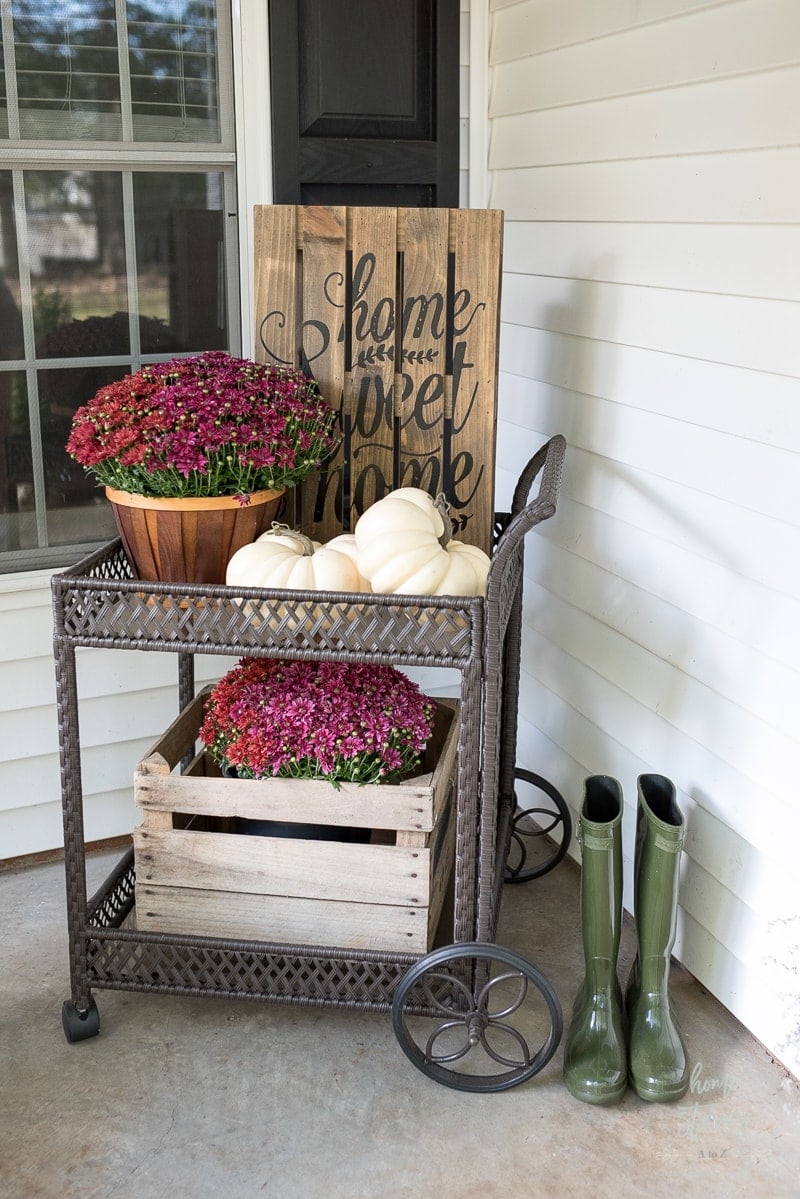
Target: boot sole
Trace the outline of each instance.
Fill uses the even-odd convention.
[[[631,1076],[629,1080],[631,1087],[640,1099],[647,1102],[672,1102],[681,1099],[687,1092],[689,1088],[689,1080],[674,1088],[648,1088],[637,1084]]]
[[[566,1088],[572,1096],[580,1101],[596,1106],[608,1106],[620,1102],[627,1090],[628,1084],[625,1080],[621,1086],[614,1089],[600,1091],[595,1088],[585,1091],[572,1085],[568,1081],[564,1081]]]

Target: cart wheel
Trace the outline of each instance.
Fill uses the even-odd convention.
[[[518,804],[512,822],[509,851],[503,880],[507,883],[521,883],[542,876],[554,868],[566,854],[572,835],[572,822],[568,806],[558,790],[546,779],[528,770],[516,768],[515,777],[543,792],[547,799],[544,806],[523,808]]]
[[[422,958],[402,978],[393,999],[392,1014],[394,1032],[404,1053],[420,1071],[438,1083],[458,1090],[485,1093],[505,1090],[522,1083],[540,1071],[551,1058],[560,1041],[563,1028],[562,1010],[554,990],[542,973],[522,956],[494,944],[473,942],[443,947]]]
[[[69,1043],[75,1043],[99,1034],[100,1024],[99,1012],[94,999],[90,999],[88,1009],[82,1014],[72,1001],[65,1001],[62,1006],[62,1024],[66,1038]]]

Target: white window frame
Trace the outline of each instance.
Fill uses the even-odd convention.
[[[271,103],[269,65],[269,25],[267,0],[232,0],[234,96],[234,109],[236,117],[237,182],[239,201],[239,245],[242,354],[246,357],[255,357],[254,276],[254,249],[253,210],[256,205],[273,203]]]
[[[253,268],[241,269],[239,264],[253,261],[240,244],[238,223],[240,172],[236,169],[237,151],[242,152],[242,137],[235,118],[237,91],[242,92],[242,76],[236,65],[243,52],[244,32],[236,3],[217,3],[217,37],[219,72],[220,143],[182,143],[177,162],[175,149],[162,142],[125,141],[119,142],[21,139],[16,96],[16,78],[12,13],[9,0],[0,0],[0,13],[6,69],[9,137],[0,143],[1,169],[11,172],[17,227],[25,233],[26,221],[23,174],[27,170],[113,169],[122,179],[127,265],[127,295],[131,343],[129,356],[103,358],[104,365],[131,364],[134,371],[159,355],[141,355],[138,321],[137,265],[133,240],[133,172],[159,170],[221,172],[223,179],[223,200],[226,273],[227,323],[231,353],[246,353],[241,336],[244,297],[252,307],[252,282],[247,293],[244,283]],[[91,549],[92,541],[48,547],[45,477],[39,414],[38,368],[45,363],[35,357],[35,333],[33,325],[33,287],[26,235],[18,238],[18,268],[25,358],[2,363],[5,372],[25,372],[32,453],[37,549],[0,552],[0,572],[24,572],[68,564]],[[131,112],[125,100],[130,98],[129,55],[118,54],[123,137],[132,138]],[[248,26],[258,24],[259,0],[245,0]],[[125,0],[115,0],[115,14],[119,29],[126,30]],[[48,368],[75,366],[76,359],[46,359]],[[251,55],[258,54],[255,43],[247,49]],[[249,184],[250,174],[244,173],[245,187]],[[250,29],[250,36],[263,36]]]

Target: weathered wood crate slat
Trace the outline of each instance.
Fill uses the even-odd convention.
[[[255,354],[263,361],[301,366],[307,361],[327,401],[341,413],[342,446],[322,477],[301,487],[299,521],[307,534],[322,541],[351,528],[363,510],[397,486],[418,486],[448,499],[459,538],[489,551],[492,541],[500,289],[502,265],[502,213],[496,210],[360,208],[269,205],[255,208]]]
[[[224,780],[204,751],[195,755],[186,773],[173,773],[177,763],[194,750],[208,687],[178,717],[140,763],[134,774],[134,800],[143,810],[143,824],[134,830],[137,927],[142,930],[252,940],[423,953],[431,946],[453,864],[455,807],[453,785],[457,743],[457,702],[438,699],[436,724],[418,775],[397,785],[363,786],[343,783],[339,791],[322,780]],[[368,844],[249,835],[233,831],[236,817],[372,829]]]

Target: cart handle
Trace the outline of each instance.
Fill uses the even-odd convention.
[[[566,446],[565,438],[561,434],[557,434],[544,444],[530,460],[520,475],[513,495],[511,519],[499,539],[492,560],[491,574],[500,577],[506,562],[531,528],[552,516],[556,510]],[[537,476],[541,476],[538,491],[532,500],[528,497]]]

